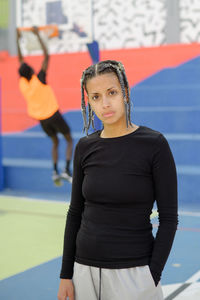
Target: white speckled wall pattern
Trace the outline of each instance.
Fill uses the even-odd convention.
[[[165,30],[166,17],[165,0],[97,0],[93,0],[93,11],[94,33],[94,37],[99,43],[101,49],[112,49],[127,48],[145,46],[153,46],[160,45],[165,43]],[[50,48],[51,52],[73,52],[86,50],[86,46],[82,43],[80,43],[78,37],[76,38],[74,33],[68,32],[63,32],[62,36],[50,43]],[[35,16],[40,20],[43,20],[45,16],[43,12],[45,4],[48,0],[43,1],[24,0],[24,4],[22,14],[24,25],[34,23],[32,12],[33,12],[39,4],[40,15]],[[79,0],[81,4],[76,12],[81,15],[85,13],[87,16],[87,0]],[[55,1],[56,2],[61,2],[63,13],[65,15],[66,5],[66,0]],[[75,5],[76,1],[72,3]],[[53,1],[49,0],[52,4]]]
[[[180,21],[175,25],[180,24],[180,35],[177,41],[183,43],[200,42],[200,0],[110,0],[92,0],[93,6],[93,15],[94,37],[99,43],[101,50],[108,49],[115,49],[139,47],[157,46],[165,44],[170,41],[166,36],[166,28],[166,24],[172,24],[172,19],[167,21],[167,14],[166,3],[173,3],[173,1],[178,1],[180,9],[175,12]],[[24,25],[29,24],[37,24],[39,19],[41,23],[46,23],[46,14],[44,14],[45,5],[60,5],[61,9],[60,17],[67,18],[68,6],[69,0],[22,0],[24,3],[22,11],[22,16]],[[85,51],[86,47],[85,43],[80,42],[80,39],[76,33],[69,31],[63,31],[58,38],[49,43],[51,53],[68,52]],[[73,5],[73,12],[76,7],[76,14],[79,19],[86,17],[87,19],[91,15],[88,4],[90,0],[75,0],[69,5]],[[38,9],[38,14],[34,15],[35,9]]]
[[[200,42],[200,0],[181,0],[179,1],[180,15],[180,39],[181,43],[183,43]]]
[[[125,0],[127,1],[119,0],[102,0],[94,2],[95,30],[95,38],[99,41],[101,49],[105,49],[128,48],[146,46],[154,46],[164,44],[165,40],[165,29],[166,17],[165,0]]]

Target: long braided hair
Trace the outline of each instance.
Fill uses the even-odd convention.
[[[115,73],[118,79],[121,86],[122,93],[125,107],[126,122],[127,128],[130,124],[132,127],[131,120],[131,116],[130,118],[131,111],[130,104],[131,106],[130,99],[130,95],[129,86],[124,67],[122,63],[118,61],[112,60],[105,60],[93,65],[92,65],[85,70],[82,75],[81,80],[81,107],[83,118],[84,125],[83,132],[84,130],[88,136],[88,131],[90,127],[91,123],[94,130],[95,130],[94,123],[94,112],[93,112],[90,104],[88,102],[88,119],[87,116],[87,111],[85,101],[85,95],[84,91],[88,92],[87,91],[87,89],[86,85],[88,80],[99,75],[109,73]]]

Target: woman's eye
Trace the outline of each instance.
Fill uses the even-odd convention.
[[[111,95],[115,95],[117,92],[114,90],[113,90],[108,93]]]
[[[98,95],[94,95],[93,97],[92,95],[92,100],[97,100],[98,99]]]

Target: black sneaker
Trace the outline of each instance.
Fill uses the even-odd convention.
[[[63,185],[62,180],[61,182],[61,178],[57,171],[54,170],[52,175],[52,179],[54,183],[55,186],[59,187]]]
[[[72,176],[69,170],[66,170],[62,172],[60,176],[62,179],[66,180],[70,183],[72,183]]]

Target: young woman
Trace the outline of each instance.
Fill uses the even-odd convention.
[[[161,274],[171,249],[177,226],[177,181],[175,164],[168,143],[162,134],[144,126],[137,126],[130,121],[130,100],[128,83],[123,65],[118,61],[107,60],[91,66],[84,71],[81,79],[82,95],[82,108],[84,120],[84,126],[87,136],[80,139],[75,150],[71,205],[68,212],[64,241],[64,247],[60,286],[58,293],[58,300],[66,300],[68,296],[70,300],[159,300],[163,299],[162,291],[160,283]],[[152,226],[149,220],[155,200],[157,204],[159,215],[159,226],[155,239],[152,233]],[[88,130],[93,118],[94,112],[103,123],[103,129],[88,135]],[[85,98],[85,93],[88,101],[89,119],[87,124]]]

